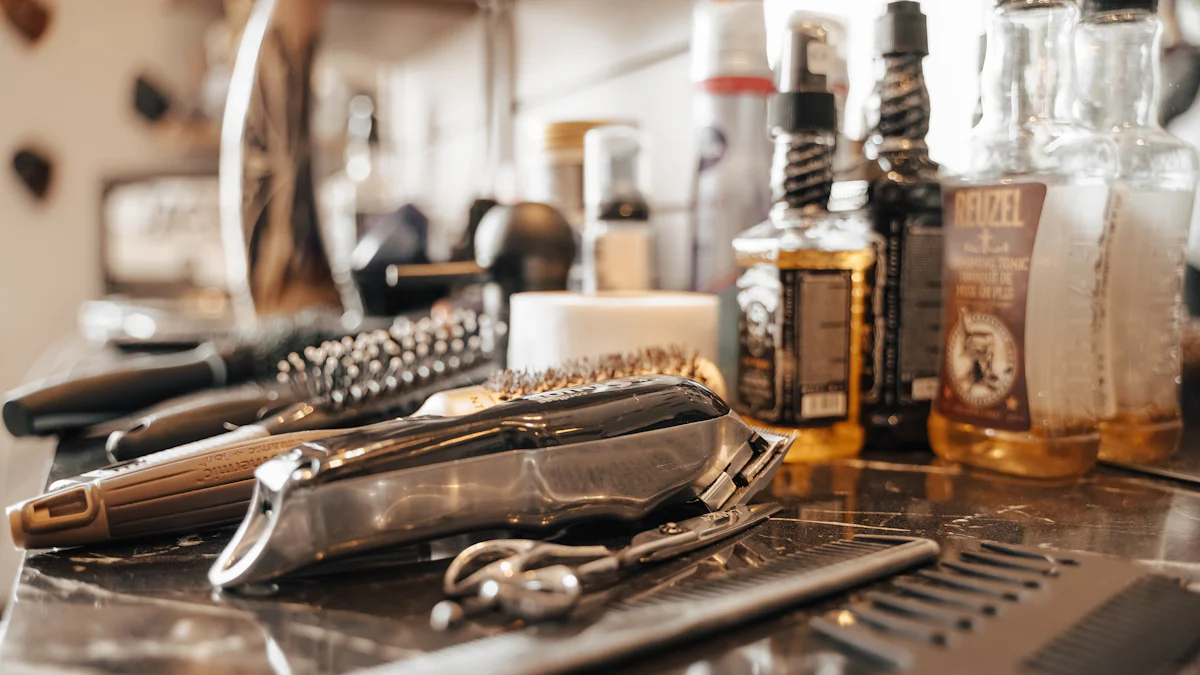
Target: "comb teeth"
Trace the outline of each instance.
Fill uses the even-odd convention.
[[[560,366],[542,371],[501,371],[493,375],[485,385],[505,399],[521,397],[553,390],[633,376],[658,374],[684,377],[695,381],[711,389],[719,395],[724,396],[724,383],[719,372],[712,363],[679,347],[652,347],[625,353],[589,358],[568,360]]]
[[[404,391],[437,378],[482,364],[491,358],[497,326],[486,316],[478,316],[470,310],[458,310],[443,320],[424,317],[417,321],[401,318],[388,330],[369,331],[307,346],[291,353],[278,362],[276,378],[281,385],[293,388],[298,400],[306,400],[338,410]]]
[[[943,561],[939,570],[919,570],[916,575],[894,581],[888,589],[865,593],[862,598],[829,616],[812,619],[813,629],[857,652],[894,668],[930,673],[972,672],[1053,675],[1110,675],[1157,672],[1167,664],[1178,661],[1200,642],[1200,596],[1184,589],[1178,581],[1150,574],[1133,562],[1089,554],[1072,554],[982,541],[976,549],[965,550]],[[979,644],[991,640],[1003,641],[1005,659],[987,663],[971,662],[975,654],[996,652]]]
[[[1179,662],[1197,642],[1197,633],[1200,629],[1200,595],[1188,592],[1175,580],[1157,576],[1146,576],[1137,580],[1069,629],[1046,644],[1024,663],[1029,670],[1045,675],[1074,675],[1078,673],[1093,675],[1121,675],[1127,673],[1153,673],[1165,663]]]

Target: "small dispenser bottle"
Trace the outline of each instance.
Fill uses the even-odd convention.
[[[937,165],[930,160],[925,139],[929,126],[930,105],[921,63],[928,52],[926,19],[917,2],[901,0],[890,3],[877,24],[877,40],[886,67],[880,88],[880,116],[873,136],[877,138],[880,174],[868,191],[874,230],[884,240],[884,253],[878,263],[873,295],[873,347],[863,386],[864,416],[869,441],[873,447],[924,446],[931,401],[937,395],[942,313],[942,201]]]
[[[1182,432],[1177,382],[1181,367],[1181,301],[1184,255],[1197,181],[1197,158],[1194,148],[1166,133],[1159,124],[1161,23],[1156,13],[1157,0],[1084,0],[1078,36],[1080,91],[1075,110],[1080,121],[1116,147],[1119,171],[1113,186],[1105,244],[1107,251],[1101,302],[1103,317],[1101,377],[1103,399],[1100,458],[1120,462],[1154,461],[1174,451]]]
[[[1073,124],[1073,43],[1078,11],[1074,2],[1063,0],[997,0],[990,18],[983,92],[983,116],[970,141],[970,170],[959,179],[943,181],[945,270],[944,346],[939,391],[929,423],[930,444],[944,458],[1009,473],[1037,477],[1058,477],[1084,473],[1095,463],[1099,446],[1098,415],[1099,397],[1097,308],[1109,182],[1116,171],[1111,146]]]
[[[582,238],[583,268],[583,291],[590,294],[599,291],[636,291],[653,289],[656,284],[656,260],[654,231],[650,221],[650,210],[638,186],[639,166],[642,144],[638,130],[627,125],[610,125],[588,131],[585,137],[585,227]]]
[[[804,461],[854,455],[860,451],[865,435],[858,416],[862,360],[863,312],[868,270],[875,262],[876,241],[864,224],[828,212],[836,134],[835,98],[827,91],[824,69],[828,62],[825,32],[821,27],[802,22],[792,25],[785,37],[777,70],[777,90],[770,109],[771,130],[776,146],[771,177],[775,203],[768,220],[742,233],[734,241],[735,259],[744,271],[738,280],[739,346],[737,382],[739,411],[756,422],[797,434],[787,461]]]

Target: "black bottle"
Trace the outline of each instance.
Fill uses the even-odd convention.
[[[927,444],[926,424],[932,401],[937,394],[942,302],[942,202],[937,165],[929,159],[925,136],[928,131],[930,105],[921,64],[928,51],[926,19],[917,2],[904,0],[890,3],[877,24],[877,39],[886,70],[880,88],[880,116],[874,135],[882,175],[871,184],[868,196],[874,231],[883,239],[872,292],[869,352],[863,387],[863,416],[869,446],[891,448],[921,446]]]

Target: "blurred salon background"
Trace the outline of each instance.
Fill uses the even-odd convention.
[[[393,264],[441,262],[460,258],[477,201],[543,201],[557,205],[576,228],[584,131],[605,121],[633,124],[645,140],[642,181],[659,239],[659,287],[680,290],[691,287],[689,210],[699,153],[692,121],[698,81],[720,54],[696,33],[703,2],[664,0],[278,0],[279,10],[293,14],[277,49],[259,67],[297,80],[261,90],[284,115],[257,125],[250,143],[264,162],[307,134],[306,170],[335,279],[356,289],[349,311],[396,313],[387,289],[397,287]],[[70,350],[51,348],[81,332],[92,340],[137,339],[232,321],[238,312],[237,257],[229,258],[230,233],[222,233],[219,180],[223,123],[238,46],[245,32],[264,29],[249,0],[2,0],[6,26],[0,31],[0,150],[6,157],[0,187],[0,391],[51,371]],[[928,140],[932,157],[952,171],[962,164],[976,110],[985,0],[924,0],[931,54],[925,66],[933,113]],[[873,29],[885,0],[765,0],[766,42],[793,11],[819,12],[828,19],[838,56],[828,75],[841,95],[843,147],[860,145],[869,122],[877,73]],[[1160,12],[1167,22],[1165,114],[1177,135],[1200,143],[1200,110],[1194,109],[1200,65],[1200,0],[1164,0]],[[13,439],[0,433],[0,502],[8,504],[37,493],[53,450],[12,452]],[[11,581],[19,552],[0,541],[0,584]],[[860,179],[854,160],[840,163],[838,179],[849,186]]]

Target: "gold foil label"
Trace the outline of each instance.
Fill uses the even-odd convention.
[[[1031,257],[1047,189],[1042,183],[947,188],[944,193],[945,279],[945,339],[937,411],[952,421],[1011,431],[1030,430],[1030,414],[1025,373],[1025,316]]]

